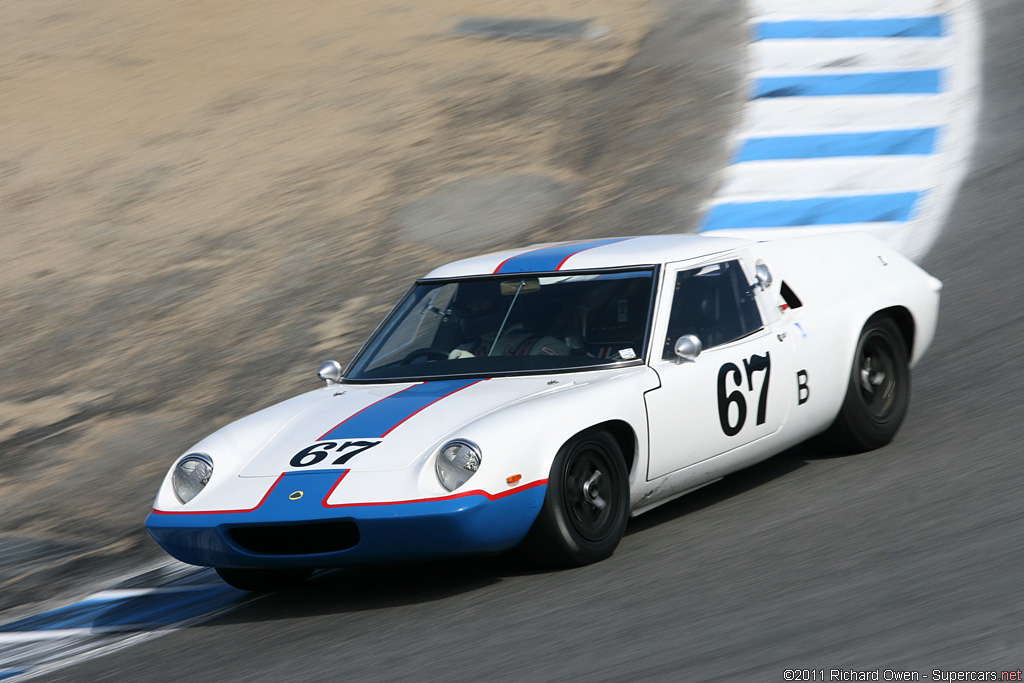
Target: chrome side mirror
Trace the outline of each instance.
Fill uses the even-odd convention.
[[[762,290],[762,291],[767,289],[773,284],[773,277],[767,265],[762,261],[758,261],[755,270],[755,275],[758,285]]]
[[[318,377],[326,382],[328,387],[332,386],[340,381],[342,373],[342,367],[336,360],[327,360],[321,364],[317,371]]]
[[[702,351],[702,343],[698,337],[692,334],[685,334],[678,338],[675,344],[674,349],[675,355],[683,360],[692,362],[699,356]]]

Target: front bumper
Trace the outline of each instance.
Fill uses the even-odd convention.
[[[203,566],[236,568],[335,567],[374,562],[411,561],[503,551],[521,542],[539,513],[545,496],[546,480],[525,485],[496,496],[474,491],[431,499],[394,503],[329,506],[325,503],[341,472],[319,472],[285,473],[259,505],[252,510],[215,512],[153,511],[146,520],[147,531],[166,552],[183,562]],[[286,537],[290,525],[324,524],[325,532],[333,532],[338,523],[350,522],[358,530],[356,542],[346,549],[328,552],[256,552],[240,544],[232,530],[282,527]],[[297,500],[289,499],[289,495],[300,488],[304,494]]]

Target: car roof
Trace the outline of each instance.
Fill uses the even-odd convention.
[[[742,248],[753,243],[747,240],[724,237],[710,237],[688,234],[609,238],[539,244],[512,250],[496,252],[453,262],[435,269],[426,278],[448,278],[509,273],[587,270],[658,264],[695,259]]]

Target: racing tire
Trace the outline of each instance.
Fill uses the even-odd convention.
[[[845,399],[839,414],[833,424],[824,433],[812,440],[811,444],[815,449],[837,453],[858,453],[879,448],[890,443],[898,431],[907,412],[910,396],[910,376],[907,345],[899,328],[892,319],[884,317],[870,319],[862,331],[857,344]]]
[[[216,568],[217,572],[224,581],[233,587],[241,590],[258,593],[264,593],[293,588],[299,586],[313,573],[313,569],[299,568],[277,569]]]
[[[576,436],[561,448],[553,462],[541,511],[521,547],[522,552],[535,564],[548,567],[578,567],[602,560],[612,555],[623,535],[628,518],[629,506],[628,474],[621,449],[615,439],[606,431],[592,428]]]

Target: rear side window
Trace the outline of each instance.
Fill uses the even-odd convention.
[[[705,350],[736,340],[760,329],[763,325],[752,288],[738,260],[734,260],[690,270],[682,271],[677,274],[667,336],[664,343],[663,359],[674,358],[674,345],[679,336],[692,333],[700,339]]]
[[[786,305],[791,309],[801,308],[802,304],[799,298],[784,280],[780,287],[780,295],[783,299]]]

